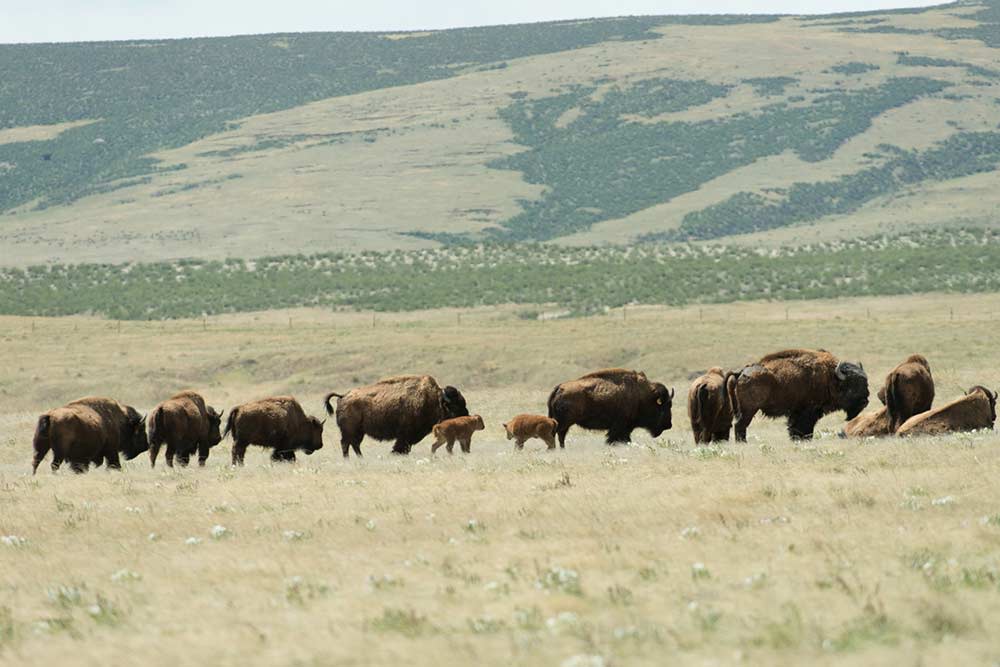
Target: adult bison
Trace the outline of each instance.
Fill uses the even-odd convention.
[[[923,356],[916,353],[897,366],[887,375],[884,385],[877,393],[879,400],[887,407],[891,431],[895,432],[906,420],[915,415],[930,410],[933,402],[935,390],[928,360]]]
[[[726,379],[722,369],[714,366],[694,381],[689,389],[688,400],[688,414],[696,443],[709,443],[717,441],[728,441],[732,424],[733,415],[726,389]]]
[[[840,435],[843,437],[858,438],[879,437],[891,435],[893,431],[890,424],[887,407],[883,406],[877,410],[866,412],[858,415],[846,423]]]
[[[119,453],[130,461],[148,448],[144,419],[133,407],[124,405],[113,399],[100,397],[85,397],[49,411],[39,417],[33,441],[34,454],[32,469],[33,475],[50,448],[53,454],[51,469],[56,472],[64,460],[69,462],[73,471],[79,473],[86,471],[90,463],[99,465],[106,460],[109,468],[121,469]]]
[[[378,441],[394,440],[392,452],[396,454],[408,454],[413,446],[429,434],[436,424],[447,419],[469,416],[465,398],[458,389],[452,386],[441,388],[435,378],[427,375],[391,376],[372,384],[353,389],[345,394],[330,392],[323,400],[329,415],[335,414],[340,431],[343,456],[348,458],[351,447],[357,456],[361,456],[360,444],[366,435]],[[336,410],[331,404],[332,397],[337,397]]]
[[[902,424],[896,432],[900,436],[929,435],[993,428],[996,418],[997,393],[982,386],[973,386],[964,396],[938,408],[927,411],[912,417]]]
[[[222,438],[220,431],[222,414],[206,404],[204,398],[194,391],[187,390],[178,393],[155,407],[147,416],[149,448],[151,466],[155,467],[157,456],[162,445],[166,445],[165,457],[167,465],[172,468],[175,455],[179,464],[183,466],[187,465],[192,454],[197,451],[199,465],[204,466],[209,454],[209,450],[220,442]]]
[[[868,403],[869,393],[867,377],[862,365],[838,360],[831,354],[822,350],[790,349],[765,356],[757,362],[727,375],[726,385],[735,420],[736,441],[746,441],[746,428],[759,411],[770,417],[786,416],[788,432],[792,439],[811,438],[816,424],[822,416],[840,410],[846,411],[848,421],[857,416]]]
[[[324,422],[305,414],[300,404],[292,396],[278,396],[245,403],[231,409],[222,438],[231,432],[233,437],[232,465],[243,465],[246,448],[252,444],[272,449],[271,461],[295,461],[295,451],[300,450],[310,454],[323,447],[322,434]]]
[[[558,422],[557,433],[560,447],[564,447],[566,434],[571,426],[576,425],[586,429],[606,430],[606,442],[610,444],[630,442],[632,430],[643,427],[654,437],[671,428],[671,409],[674,392],[660,383],[649,381],[644,373],[620,368],[600,370],[561,384],[553,389],[548,400],[548,416]]]

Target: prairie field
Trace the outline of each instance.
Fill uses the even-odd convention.
[[[517,307],[378,315],[303,309],[159,322],[117,322],[88,317],[0,319],[0,664],[339,665],[390,664],[586,665],[739,664],[998,664],[1000,643],[993,629],[1000,614],[1000,436],[984,432],[933,439],[845,440],[837,437],[844,415],[825,417],[812,442],[792,443],[780,422],[755,419],[748,443],[695,447],[684,408],[689,378],[712,365],[735,367],[783,346],[821,347],[866,366],[873,392],[889,369],[913,351],[930,358],[940,404],[973,384],[1000,385],[1000,295],[940,295],[626,310],[580,319],[527,319]],[[473,439],[471,455],[430,455],[427,439],[408,457],[392,457],[387,443],[364,442],[364,459],[342,459],[336,425],[328,421],[324,449],[293,464],[271,464],[263,450],[250,449],[245,468],[230,468],[228,439],[215,448],[205,468],[151,468],[145,455],[125,464],[123,472],[30,472],[31,436],[38,413],[87,393],[114,396],[144,412],[179,388],[196,388],[218,409],[275,393],[293,393],[311,415],[322,413],[321,397],[392,373],[426,372],[459,388],[488,427]],[[537,440],[515,453],[500,424],[518,412],[544,412],[547,393],[555,383],[607,365],[637,368],[677,389],[673,428],[657,439],[637,430],[631,446],[606,447],[601,434],[571,429],[565,449],[548,452]]]

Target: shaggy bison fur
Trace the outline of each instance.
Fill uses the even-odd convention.
[[[973,386],[964,396],[938,408],[927,411],[909,418],[896,432],[898,436],[930,435],[993,428],[996,418],[996,409],[997,393],[982,386]]]
[[[435,425],[444,420],[469,415],[466,402],[459,390],[451,386],[441,387],[432,376],[418,375],[389,377],[372,384],[350,390],[347,394],[328,393],[324,401],[328,414],[335,415],[341,434],[342,454],[346,458],[352,448],[357,456],[361,456],[360,444],[366,435],[378,441],[395,441],[392,451],[396,454],[408,454],[413,446],[429,434]],[[337,397],[336,409],[330,403],[332,397]]]
[[[890,372],[886,378],[884,385],[878,392],[878,397],[888,410],[891,431],[895,432],[904,422],[914,415],[925,412],[931,409],[935,393],[934,383],[928,361],[924,356],[916,354],[909,357]]]
[[[824,415],[841,410],[846,411],[848,421],[857,416],[868,403],[869,393],[867,377],[861,364],[839,361],[831,354],[822,350],[790,349],[765,356],[757,362],[727,375],[726,384],[735,419],[736,441],[746,441],[746,428],[759,411],[770,417],[786,416],[788,432],[792,439],[811,439],[816,423]]]
[[[548,416],[556,420],[560,447],[564,447],[567,430],[574,425],[593,430],[606,430],[606,443],[612,444],[630,441],[632,430],[643,427],[654,437],[671,428],[671,409],[674,392],[660,383],[649,381],[644,373],[617,368],[597,371],[558,385],[552,391],[548,400]]]
[[[201,394],[188,390],[179,393],[156,406],[147,416],[149,448],[151,466],[155,467],[157,456],[162,445],[166,445],[165,459],[168,466],[172,468],[175,455],[180,465],[186,466],[192,454],[197,451],[199,465],[204,466],[209,454],[209,450],[220,442],[222,437],[220,431],[222,414],[206,404]]]
[[[144,419],[133,407],[124,405],[113,399],[100,397],[87,397],[73,401],[62,407],[48,411],[39,417],[33,441],[34,454],[32,469],[33,475],[50,448],[53,454],[51,469],[56,472],[64,460],[69,462],[73,471],[79,473],[86,471],[91,463],[99,465],[106,460],[109,468],[121,469],[119,453],[130,461],[148,448]]]
[[[245,403],[230,410],[223,438],[231,432],[233,437],[232,465],[243,465],[246,448],[252,444],[272,449],[271,461],[296,461],[295,451],[300,450],[310,454],[323,447],[322,435],[324,422],[305,414],[300,404],[292,396],[278,396]]]
[[[846,423],[840,435],[843,437],[860,438],[889,436],[894,432],[891,427],[887,408],[883,406],[877,410],[867,412],[860,414]]]
[[[694,381],[689,389],[688,400],[688,414],[696,443],[709,443],[717,441],[728,441],[732,424],[733,415],[726,389],[726,379],[722,369],[715,366]]]

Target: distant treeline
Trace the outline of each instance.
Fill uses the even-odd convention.
[[[556,304],[581,315],[633,303],[677,305],[766,299],[785,300],[932,292],[980,292],[1000,290],[1000,232],[966,229],[816,244],[799,248],[754,249],[743,247],[650,244],[636,247],[570,248],[535,244],[514,246],[497,244],[379,253],[301,255],[230,260],[118,265],[92,264],[0,270],[0,314],[51,316],[90,313],[121,319],[156,319],[305,306],[391,311],[507,304]]]

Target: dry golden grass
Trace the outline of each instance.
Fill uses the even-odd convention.
[[[994,342],[1000,295],[974,297],[933,296],[791,304],[787,322],[783,305],[743,304],[688,310],[643,309],[587,320],[523,322],[510,310],[462,312],[453,311],[379,317],[373,330],[369,315],[303,311],[222,317],[203,322],[113,323],[83,318],[33,320],[0,318],[0,534],[26,540],[0,546],[0,663],[19,664],[453,664],[593,665],[672,664],[988,664],[1000,658],[993,626],[1000,610],[1000,492],[1000,437],[984,433],[922,440],[846,441],[834,436],[843,416],[823,420],[817,441],[792,445],[779,422],[755,421],[748,444],[694,448],[682,405],[674,406],[675,428],[656,440],[639,431],[632,447],[607,448],[598,435],[571,429],[565,451],[548,452],[535,440],[515,454],[499,423],[519,411],[541,411],[552,383],[611,363],[642,368],[684,391],[687,374],[718,363],[732,366],[784,345],[814,345],[863,362],[875,379],[914,350],[929,356],[943,401],[975,381],[997,387],[998,357]],[[421,370],[460,386],[488,428],[474,437],[471,455],[429,457],[427,439],[407,458],[390,457],[387,444],[364,443],[365,459],[342,461],[331,422],[324,449],[294,465],[272,466],[258,449],[241,470],[228,467],[229,441],[214,450],[206,469],[150,470],[144,456],[118,473],[28,475],[32,421],[41,410],[85,393],[109,393],[146,409],[179,386],[195,386],[220,408],[271,392],[291,391],[315,414],[323,392],[394,372]]]

